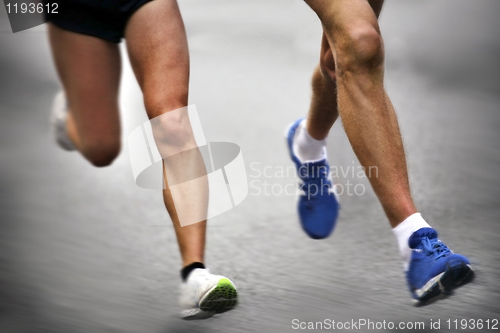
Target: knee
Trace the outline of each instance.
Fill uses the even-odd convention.
[[[337,53],[337,63],[339,75],[348,72],[363,70],[370,70],[376,68],[382,64],[384,60],[383,43],[379,30],[375,25],[368,24],[362,25],[355,25],[345,28],[339,39],[338,45],[336,49]]]
[[[189,118],[187,106],[176,110],[165,112],[159,116],[151,120],[152,129],[156,144],[160,154],[164,157],[170,156],[187,150],[196,147],[196,143]]]
[[[144,94],[144,102],[147,113],[150,119],[158,118],[168,112],[174,111],[187,106],[188,96],[188,87],[186,86],[180,85],[176,87],[169,87],[169,89],[145,89]]]
[[[120,151],[120,143],[119,139],[104,139],[100,140],[96,139],[93,139],[89,141],[82,144],[81,151],[87,160],[93,165],[97,167],[102,167],[109,166],[115,160],[118,155]]]

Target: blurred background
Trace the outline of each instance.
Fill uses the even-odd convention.
[[[386,85],[398,114],[407,152],[413,194],[420,211],[451,249],[469,256],[477,273],[474,283],[458,290],[453,296],[426,307],[415,307],[410,299],[396,243],[385,216],[366,179],[350,172],[359,165],[338,121],[328,139],[330,165],[340,171],[334,181],[343,186],[358,185],[356,193],[343,192],[341,216],[333,235],[324,241],[309,240],[299,227],[294,196],[285,194],[283,188],[296,182],[282,136],[287,124],[304,115],[309,104],[311,71],[318,62],[321,26],[313,12],[300,0],[189,0],[180,0],[191,50],[191,104],[196,104],[208,140],[235,142],[241,147],[247,168],[250,194],[241,205],[209,222],[207,264],[213,272],[229,276],[239,288],[240,306],[232,312],[201,322],[184,322],[178,316],[180,259],[174,234],[159,191],[141,189],[134,184],[126,144],[127,135],[137,126],[147,120],[139,91],[125,53],[120,100],[124,143],[121,155],[109,168],[95,169],[78,154],[61,151],[54,143],[48,129],[51,101],[60,88],[51,57],[44,25],[15,34],[11,32],[4,6],[0,10],[0,323],[1,333],[36,332],[134,332],[293,332],[292,320],[308,321],[366,319],[377,321],[422,321],[456,319],[499,319],[500,180],[497,174],[500,160],[500,66],[499,62],[500,44],[500,2],[493,0],[387,0],[380,20],[387,51]]]

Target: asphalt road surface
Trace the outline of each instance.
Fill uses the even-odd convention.
[[[474,283],[456,291],[455,295],[428,306],[415,308],[407,289],[395,239],[368,182],[357,174],[359,165],[338,122],[328,139],[329,163],[340,172],[334,181],[343,186],[341,218],[333,235],[324,241],[309,240],[299,227],[294,196],[283,192],[296,182],[284,145],[283,130],[288,123],[305,114],[310,96],[309,78],[318,58],[321,27],[313,12],[300,0],[210,0],[180,1],[188,33],[192,67],[190,104],[196,104],[208,140],[235,142],[241,147],[247,169],[250,194],[242,204],[209,222],[207,262],[212,271],[232,278],[239,288],[240,304],[234,311],[205,321],[187,322],[178,318],[179,272],[180,260],[173,230],[158,191],[142,189],[134,185],[126,143],[127,135],[146,119],[140,92],[124,55],[121,98],[124,145],[120,156],[109,168],[93,169],[80,155],[59,150],[49,134],[49,107],[59,86],[51,60],[44,25],[12,35],[3,6],[0,10],[0,212],[0,333],[70,333],[285,332],[294,332],[294,319],[301,322],[366,320],[405,323],[425,322],[425,331],[431,331],[430,322],[441,320],[441,329],[432,331],[452,332],[446,321],[458,319],[487,320],[500,319],[499,249],[500,181],[497,173],[500,160],[500,87],[498,1],[442,0],[438,1],[388,0],[380,19],[387,53],[386,85],[398,114],[407,151],[412,189],[418,208],[452,250],[468,255],[477,273]],[[459,332],[475,331],[470,324]]]

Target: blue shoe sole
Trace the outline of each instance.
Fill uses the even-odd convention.
[[[413,293],[415,299],[421,303],[428,303],[445,294],[449,293],[454,289],[464,285],[472,281],[474,277],[474,272],[469,265],[460,260],[451,260],[447,264],[444,272],[430,280],[427,284],[430,284],[429,288],[424,286],[425,291],[419,291]],[[420,296],[416,293],[421,293]]]

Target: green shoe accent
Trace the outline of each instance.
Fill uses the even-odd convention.
[[[233,284],[226,278],[221,278],[217,285],[205,298],[200,305],[200,310],[218,313],[222,313],[228,311],[232,309],[236,306],[237,302],[237,292]]]

